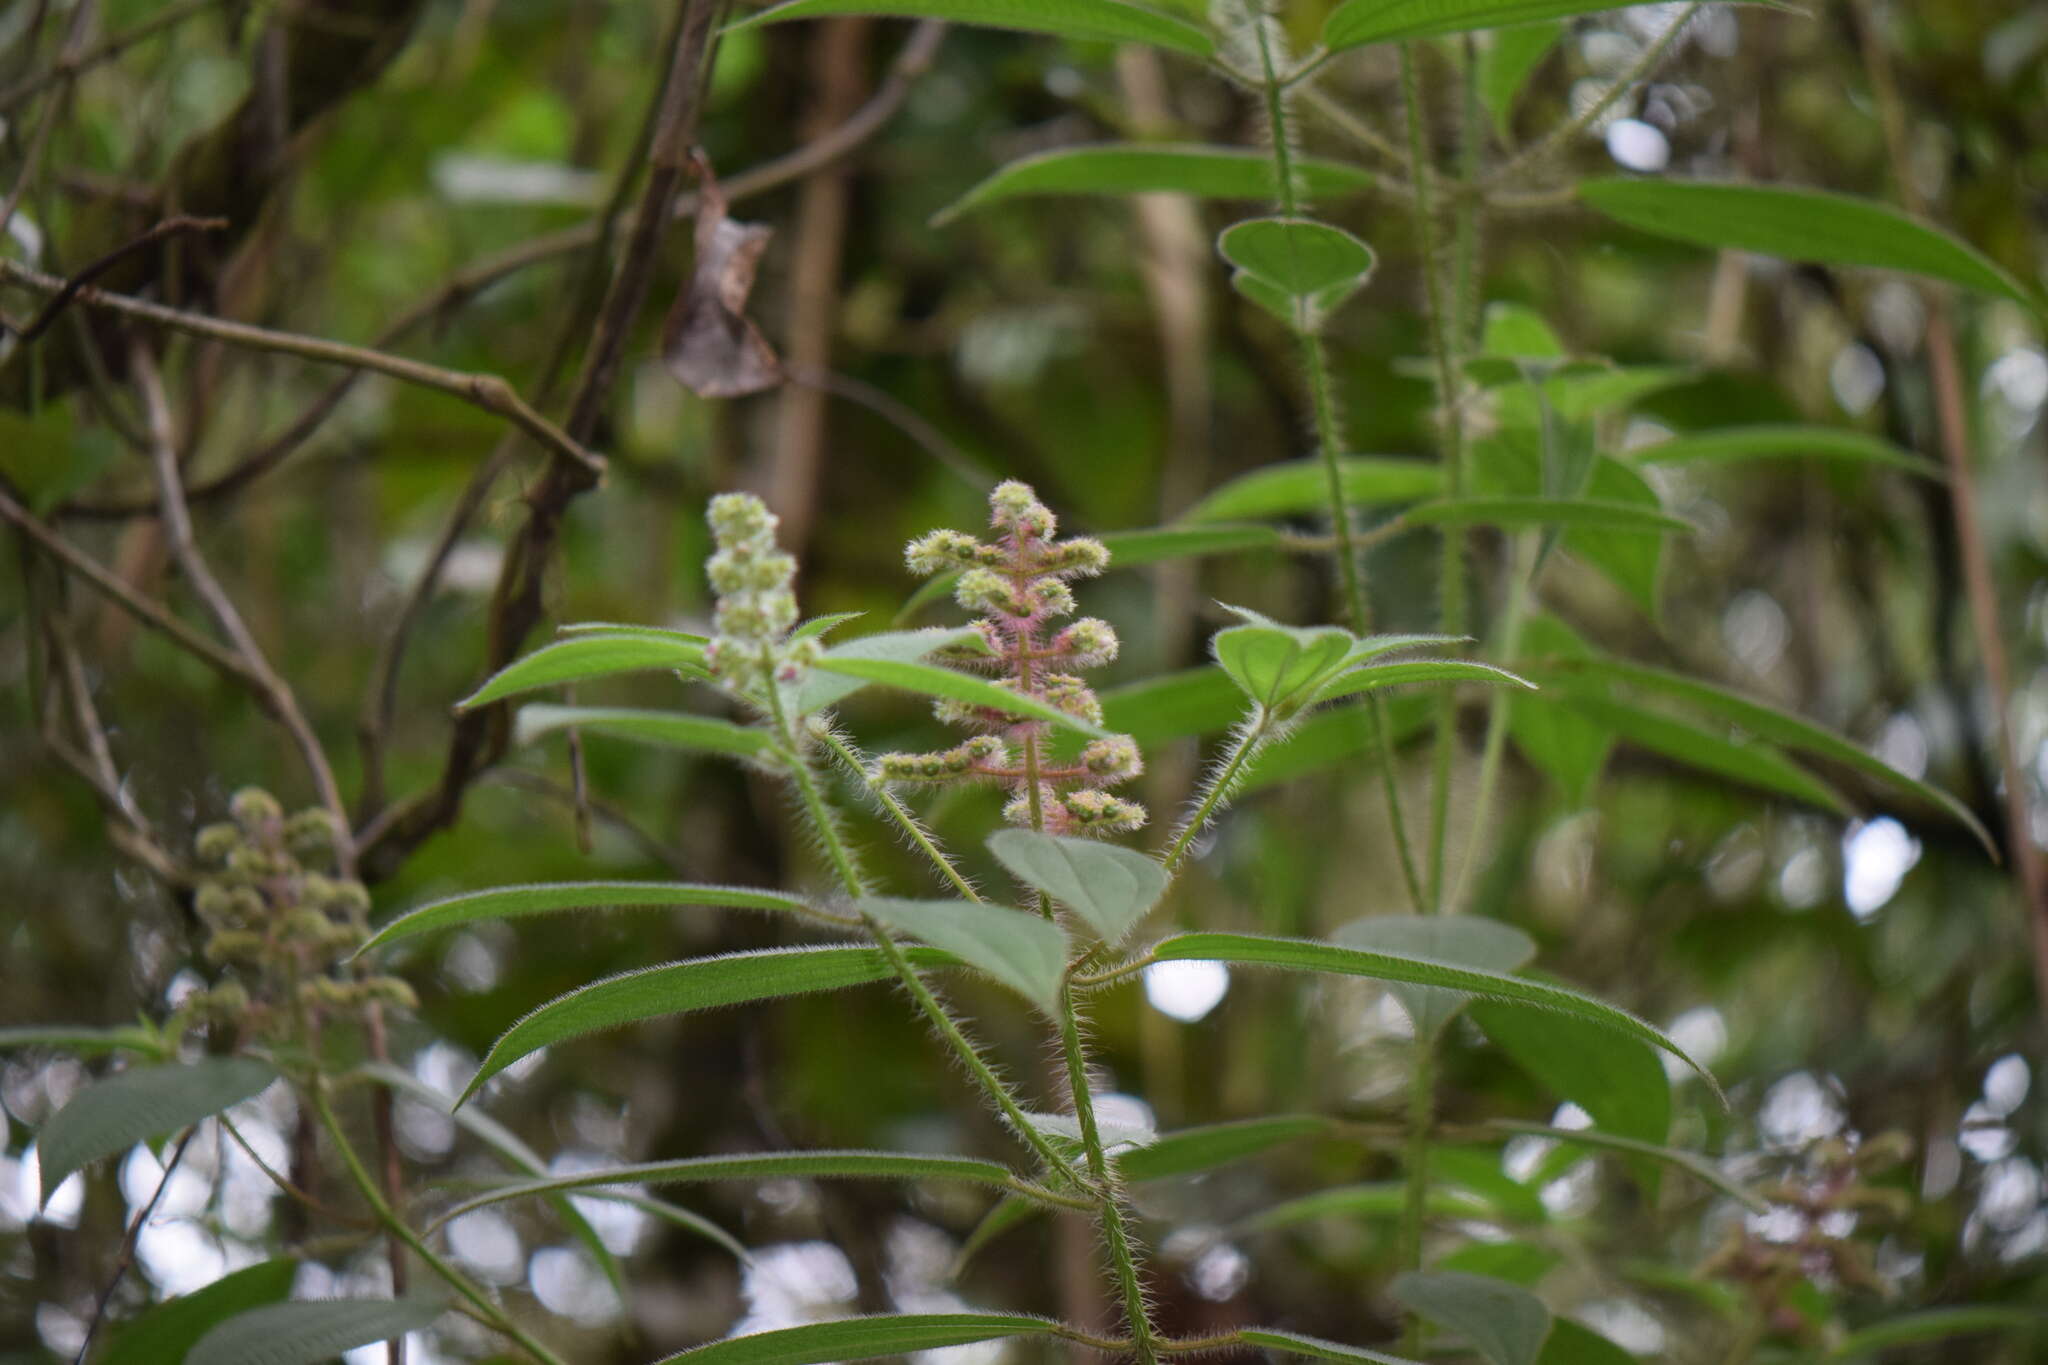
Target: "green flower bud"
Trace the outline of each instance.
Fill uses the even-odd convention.
[[[224,929],[210,935],[204,946],[204,955],[210,962],[253,961],[263,953],[265,946],[264,937],[252,931]]]
[[[1059,655],[1073,668],[1092,668],[1112,662],[1119,652],[1119,641],[1115,632],[1107,623],[1095,618],[1081,618],[1059,632],[1049,644],[1049,652]]]
[[[1106,783],[1120,782],[1138,776],[1143,770],[1142,756],[1135,741],[1125,736],[1117,736],[1109,739],[1093,741],[1082,749],[1079,757],[1081,766]]]
[[[312,808],[295,813],[285,822],[284,839],[287,847],[300,857],[329,855],[340,843],[335,819],[332,813],[323,808]]]
[[[199,886],[194,897],[194,910],[205,924],[217,928],[232,925],[235,921],[235,898],[229,888],[218,883],[209,881]]]
[[[276,825],[283,817],[283,810],[277,799],[266,791],[252,786],[240,789],[231,797],[229,807],[234,820],[247,833],[255,835]]]
[[[202,861],[212,864],[223,863],[242,842],[242,833],[236,824],[226,822],[207,825],[198,832],[194,845],[196,854]]]
[[[1147,821],[1147,811],[1140,805],[1090,789],[1084,789],[1066,794],[1062,799],[1064,810],[1077,828],[1091,832],[1129,831],[1142,827]]]
[[[1032,615],[1033,605],[1026,597],[1019,595],[1007,579],[992,570],[977,568],[964,571],[955,585],[955,597],[961,606],[970,611],[1019,617]]]
[[[1063,576],[1090,576],[1101,573],[1107,566],[1110,558],[1107,548],[1099,541],[1088,538],[1077,538],[1045,546],[1036,563],[1036,568],[1039,573]]]

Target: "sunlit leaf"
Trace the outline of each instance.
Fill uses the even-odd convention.
[[[1330,701],[1399,686],[1474,683],[1532,690],[1535,685],[1511,671],[1477,661],[1426,659],[1378,664],[1344,673],[1327,683],[1318,694],[1317,701]]]
[[[584,633],[552,643],[501,669],[470,696],[457,703],[458,709],[472,709],[510,696],[547,687],[592,680],[636,672],[667,670],[701,675],[704,670],[704,647],[684,640],[638,633]]]
[[[1012,161],[979,183],[932,219],[937,226],[971,209],[1018,197],[1049,195],[1125,195],[1149,192],[1169,192],[1205,198],[1271,200],[1277,197],[1278,180],[1269,154],[1235,147],[1142,143],[1113,143],[1057,149]],[[1370,187],[1375,177],[1365,168],[1322,158],[1298,157],[1293,160],[1297,192],[1303,198],[1323,198]]]
[[[571,728],[594,734],[652,745],[748,758],[760,756],[773,744],[767,732],[717,718],[674,711],[627,708],[572,706],[535,703],[519,709],[515,729],[516,742],[523,746],[553,732]]]
[[[868,15],[930,19],[1092,41],[1145,43],[1204,60],[1214,52],[1214,40],[1201,28],[1175,17],[1118,0],[790,0],[730,24],[727,33],[760,25],[840,15]]]
[[[103,1158],[121,1153],[136,1144],[193,1125],[259,1093],[278,1078],[271,1063],[248,1057],[208,1057],[187,1065],[138,1066],[84,1086],[42,1126],[37,1135],[42,1197],[45,1201],[67,1176]]]
[[[1232,286],[1298,331],[1312,331],[1368,281],[1377,261],[1372,250],[1361,240],[1342,229],[1310,219],[1294,217],[1271,217],[1240,222],[1226,229],[1218,239],[1218,250],[1234,267]]]
[[[877,660],[915,663],[940,650],[959,646],[978,638],[970,629],[958,627],[934,627],[916,630],[880,633],[849,640],[832,647],[824,657],[836,660]],[[873,680],[830,669],[808,669],[797,691],[796,710],[805,715],[836,703],[870,685]]]
[[[1285,714],[1315,699],[1317,690],[1349,662],[1355,642],[1348,632],[1335,627],[1301,628],[1266,624],[1229,627],[1211,638],[1211,649],[1224,673],[1256,704]]]
[[[1348,946],[1433,960],[1505,975],[1517,971],[1534,959],[1537,945],[1524,933],[1508,924],[1474,915],[1455,914],[1426,916],[1388,915],[1373,916],[1344,925],[1331,936],[1334,941]],[[1418,1038],[1433,1039],[1471,1000],[1463,993],[1396,981],[1388,986],[1414,1022]]]
[[[990,681],[942,667],[903,661],[874,659],[828,654],[813,667],[901,690],[962,703],[1020,717],[1050,722],[1097,738],[1107,737],[1107,732],[1092,723],[1037,700],[1003,688]]]
[[[456,895],[412,909],[388,922],[358,949],[358,954],[409,937],[462,924],[510,919],[546,913],[617,908],[661,908],[683,906],[717,906],[797,913],[806,907],[801,899],[781,892],[709,884],[619,881],[594,881],[502,887]]]

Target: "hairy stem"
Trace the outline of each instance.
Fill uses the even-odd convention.
[[[1180,829],[1162,862],[1170,877],[1178,868],[1192,842],[1207,825],[1241,782],[1249,761],[1269,741],[1272,724],[1270,713],[1259,706],[1239,728],[1238,736],[1231,750],[1205,786],[1197,805]]]
[[[1428,1168],[1433,1121],[1434,1039],[1417,1035],[1410,1085],[1408,1123],[1404,1177],[1404,1195],[1400,1234],[1400,1258],[1404,1270],[1421,1269],[1428,1186]],[[1422,1325],[1420,1317],[1410,1314],[1405,1335],[1405,1348],[1411,1356],[1420,1352]]]
[[[966,900],[979,902],[982,898],[943,850],[939,848],[915,816],[885,787],[875,781],[866,763],[848,744],[826,726],[816,732],[821,740],[927,859],[938,873]]]
[[[1062,1038],[1071,1094],[1086,1156],[1088,1170],[1098,1196],[1099,1218],[1132,1338],[1131,1348],[1140,1365],[1155,1365],[1157,1359],[1156,1336],[1143,1293],[1136,1252],[1098,1128],[1086,1066],[1086,1054],[1080,1034],[1078,1007],[1071,982],[1063,983],[1060,1001]]]

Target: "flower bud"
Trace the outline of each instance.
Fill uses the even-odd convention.
[[[1117,656],[1120,642],[1113,629],[1104,621],[1093,617],[1077,620],[1057,633],[1049,645],[1049,651],[1061,657],[1073,668],[1092,668],[1112,662]]]
[[[1065,794],[1061,801],[1064,809],[1077,828],[1093,832],[1126,831],[1142,827],[1147,821],[1147,811],[1140,805],[1089,788]]]
[[[335,817],[329,810],[315,807],[295,813],[285,822],[284,839],[288,848],[300,857],[329,855],[340,843]]]
[[[1103,783],[1120,782],[1138,776],[1143,770],[1142,756],[1135,741],[1126,736],[1117,736],[1109,739],[1093,741],[1083,748],[1079,756],[1080,764]]]
[[[229,808],[235,822],[247,833],[255,835],[276,825],[283,817],[282,807],[275,797],[263,790],[252,786],[243,788],[232,795]]]
[[[222,822],[205,826],[197,834],[194,845],[197,856],[206,863],[217,864],[224,862],[241,842],[243,837],[240,828],[232,822]]]

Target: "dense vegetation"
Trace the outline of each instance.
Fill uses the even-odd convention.
[[[2036,1091],[2048,997],[2041,196],[2048,169],[2048,9],[1971,2],[1599,6],[1570,0],[1216,0],[796,0],[756,15],[701,0],[15,0],[0,24],[0,1098],[0,1361],[689,1361],[789,1365],[946,1350],[958,1365],[1053,1357],[1540,1361],[2036,1360],[2048,1338],[2048,1113]]]

